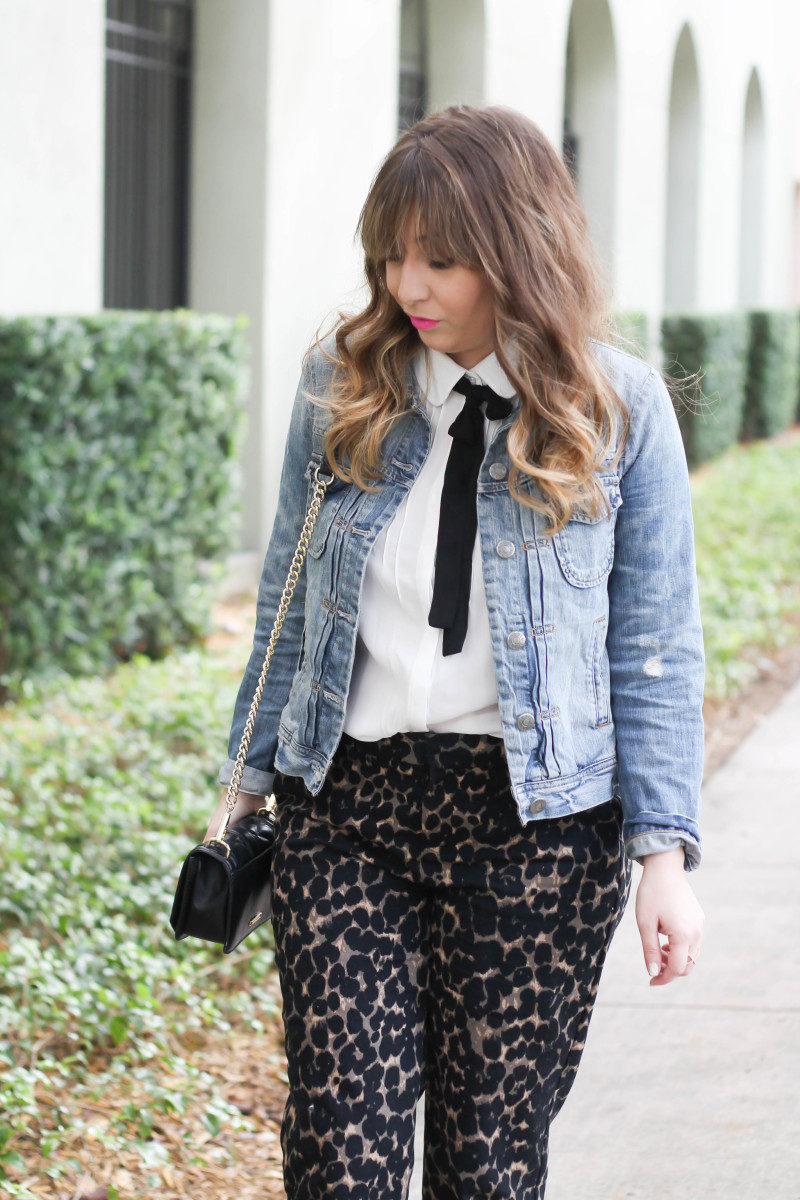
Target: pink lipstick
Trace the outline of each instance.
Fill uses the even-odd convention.
[[[434,320],[418,318],[411,316],[410,319],[413,326],[418,329],[427,330],[434,328],[439,323],[438,320]]]

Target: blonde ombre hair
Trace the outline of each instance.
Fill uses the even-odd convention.
[[[608,514],[605,494],[594,474],[614,444],[616,417],[622,423],[613,465],[618,461],[628,430],[628,412],[598,362],[588,339],[621,340],[611,318],[607,285],[589,235],[586,218],[569,171],[539,127],[522,113],[504,106],[452,105],[417,122],[401,134],[375,175],[358,220],[369,300],[356,314],[336,313],[334,373],[329,394],[316,400],[331,410],[324,451],[335,474],[367,491],[380,476],[383,439],[408,408],[405,379],[406,367],[423,342],[386,286],[385,260],[404,253],[402,230],[413,211],[420,245],[432,260],[452,261],[483,273],[493,293],[495,354],[521,401],[508,435],[509,489],[517,501],[547,516],[553,523],[543,531],[549,535],[565,525],[577,504],[594,517]],[[517,489],[525,476],[542,498]],[[516,364],[502,349],[510,339],[518,351]],[[337,461],[340,453],[349,459],[349,468]]]

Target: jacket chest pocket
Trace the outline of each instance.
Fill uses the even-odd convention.
[[[622,502],[619,486],[619,478],[615,475],[600,475],[599,480],[609,505],[610,515],[606,516],[603,511],[598,517],[593,517],[582,510],[575,509],[569,522],[553,536],[554,548],[561,571],[568,583],[576,587],[592,587],[602,583],[610,573],[614,558],[616,513]]]

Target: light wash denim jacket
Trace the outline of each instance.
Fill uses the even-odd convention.
[[[625,852],[633,859],[683,843],[686,871],[700,865],[701,841],[698,825],[704,756],[703,703],[705,668],[687,462],[675,411],[661,375],[644,362],[604,342],[592,340],[592,350],[630,411],[630,430],[620,463],[610,468],[611,450],[598,473],[612,512],[594,519],[580,509],[553,539],[543,536],[545,518],[515,501],[508,490],[507,433],[521,402],[500,422],[483,458],[478,479],[478,529],[505,747],[513,792],[522,823],[578,812],[618,796],[622,805]],[[314,795],[320,790],[341,737],[355,653],[362,580],[370,548],[411,487],[429,451],[432,429],[411,363],[406,374],[408,408],[385,442],[381,488],[372,495],[335,477],[328,486],[300,575],[267,674],[241,782],[242,790],[270,795],[276,770],[301,777]],[[327,412],[304,396],[324,394],[334,365],[315,347],[301,376],[290,420],[275,517],[259,585],[252,652],[238,691],[220,783],[228,785],[290,564],[313,491],[312,473],[322,461]],[[335,354],[333,333],[322,344]],[[535,490],[537,485],[524,478],[519,487]]]

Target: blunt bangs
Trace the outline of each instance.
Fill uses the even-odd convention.
[[[422,250],[430,260],[451,262],[477,270],[480,266],[475,247],[467,237],[467,214],[463,204],[442,164],[432,155],[419,148],[409,147],[409,151],[392,162],[393,169],[376,179],[372,204],[362,224],[362,244],[366,260],[376,269],[383,269],[386,259],[401,257],[404,251],[403,230],[411,212],[416,212],[415,235]]]

